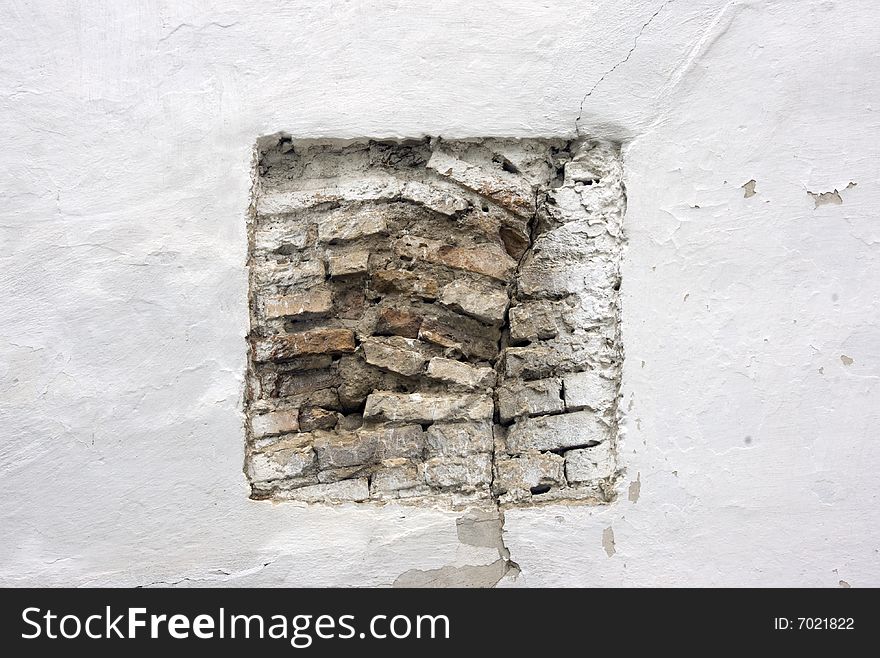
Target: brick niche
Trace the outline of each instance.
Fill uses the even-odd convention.
[[[300,141],[275,135],[260,140],[249,240],[250,310],[246,470],[254,498],[317,502],[402,500],[417,504],[466,505],[487,500],[506,506],[554,501],[605,502],[614,495],[618,390],[622,355],[619,331],[619,267],[625,199],[618,148],[610,144],[561,140]]]

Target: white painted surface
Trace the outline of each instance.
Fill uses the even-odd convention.
[[[512,585],[827,585],[880,586],[877,497],[880,349],[880,139],[880,7],[871,2],[461,2],[229,2],[206,3],[6,3],[0,11],[0,155],[3,203],[0,207],[0,584],[211,584],[364,585],[391,583],[405,570],[491,563],[498,552],[459,543],[453,513],[395,507],[302,507],[250,502],[242,471],[241,394],[246,332],[245,218],[252,146],[257,136],[283,129],[297,136],[571,135],[585,94],[580,128],[590,134],[626,139],[630,241],[624,273],[626,479],[620,501],[606,509],[553,507],[507,513],[504,539],[524,573]],[[807,192],[839,190],[844,204],[815,207]],[[627,483],[641,475],[638,502],[627,500]],[[602,539],[612,526],[616,553],[608,558]],[[744,199],[741,184],[755,178],[757,195]]]

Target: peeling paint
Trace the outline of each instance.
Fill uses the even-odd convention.
[[[846,581],[841,579],[840,581],[839,579],[839,586],[842,588],[851,588],[851,584]]]
[[[439,588],[456,587],[489,588],[494,587],[511,569],[509,563],[501,558],[494,562],[486,565],[445,566],[439,569],[425,570],[412,569],[401,574],[394,582],[392,586],[396,588]]]
[[[853,364],[854,363],[854,359],[846,355],[840,355],[840,359],[844,366],[848,366]]]
[[[844,202],[837,189],[832,190],[834,191],[828,192],[815,193],[807,190],[807,195],[813,199],[814,203],[814,209],[824,205],[840,205]]]
[[[748,198],[752,197],[756,195],[756,180],[752,179],[742,185],[741,187],[744,191],[744,198]]]
[[[634,503],[638,502],[640,495],[641,485],[640,478],[640,474],[638,472],[636,480],[629,484],[628,493],[628,498],[630,502]]]
[[[602,545],[608,557],[612,557],[616,553],[615,540],[613,528],[610,526],[603,530],[602,539]]]

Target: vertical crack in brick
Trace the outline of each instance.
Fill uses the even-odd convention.
[[[318,502],[394,500],[461,507],[486,503],[496,507],[502,520],[504,507],[552,501],[605,502],[612,497],[617,476],[616,439],[621,351],[619,331],[619,266],[625,197],[618,149],[609,144],[559,140],[442,140],[318,142],[275,136],[259,140],[249,229],[250,353],[246,392],[247,444],[245,469],[254,497]]]

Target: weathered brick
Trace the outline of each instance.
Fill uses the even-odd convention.
[[[463,457],[437,457],[429,459],[425,462],[425,482],[432,487],[448,488],[473,489],[490,484],[492,479],[492,457],[487,454],[475,454]]]
[[[273,285],[280,286],[285,286],[303,289],[323,282],[325,278],[325,270],[323,261],[315,259],[292,263],[285,261],[277,261],[271,260],[254,269],[256,283],[261,286]]]
[[[353,352],[355,348],[354,333],[347,329],[325,328],[308,331],[268,337],[255,342],[254,359],[259,362],[274,360],[290,359],[305,355],[324,354],[337,354]]]
[[[421,315],[410,311],[394,308],[383,307],[378,310],[375,332],[378,335],[395,335],[414,339],[418,337],[418,333],[423,319]]]
[[[439,285],[436,279],[426,275],[405,270],[377,270],[371,276],[371,287],[378,292],[382,293],[397,292],[416,296],[429,301],[436,299],[439,293]]]
[[[427,449],[430,456],[464,456],[476,453],[491,453],[493,449],[493,432],[492,425],[488,422],[480,423],[434,423],[427,429],[425,436]]]
[[[561,380],[557,378],[550,378],[525,382],[515,381],[508,381],[497,389],[499,415],[501,422],[507,422],[517,417],[558,412],[564,410],[564,404],[561,394]]]
[[[516,378],[535,379],[545,377],[552,373],[555,363],[559,357],[550,346],[540,344],[524,347],[509,347],[504,350],[504,373],[509,378]]]
[[[324,216],[318,224],[318,239],[321,243],[348,241],[386,232],[388,227],[386,216],[381,207],[362,206],[353,209],[347,208],[342,208],[331,212]]]
[[[251,430],[254,438],[256,439],[268,436],[278,435],[291,432],[299,431],[298,412],[295,408],[287,410],[278,410],[252,416],[251,421]]]
[[[286,448],[253,453],[248,460],[248,475],[252,481],[267,482],[300,477],[314,470],[315,454],[311,447],[303,447],[301,448]]]
[[[370,252],[362,250],[339,254],[332,254],[328,256],[328,270],[331,278],[338,278],[366,273],[369,269],[369,264]]]
[[[453,246],[434,240],[407,235],[400,238],[394,242],[394,250],[400,256],[414,260],[421,260],[483,275],[503,281],[509,280],[515,271],[517,263],[507,253],[500,244],[492,243],[479,244],[471,247]]]
[[[317,407],[306,407],[299,410],[299,423],[301,431],[308,432],[320,429],[333,429],[337,424],[338,420],[338,416],[337,412]]]
[[[382,427],[371,429],[364,428],[357,431],[358,435],[364,440],[375,444],[377,459],[381,460],[400,457],[418,459],[422,458],[425,448],[425,438],[424,433],[420,425],[408,425],[401,427]]]
[[[553,453],[532,453],[512,458],[501,458],[496,461],[493,488],[499,495],[513,490],[528,491],[537,487],[565,485],[564,470],[565,460],[560,456]]]
[[[592,412],[585,411],[549,416],[543,416],[519,420],[509,429],[507,439],[507,449],[509,453],[518,453],[534,450],[557,450],[606,441],[610,435],[610,428]]]
[[[472,421],[491,420],[493,413],[493,404],[490,396],[475,394],[465,394],[451,395],[419,393],[408,394],[384,392],[371,393],[367,398],[363,417],[396,422],[426,423],[451,420]]]
[[[370,484],[371,493],[375,495],[413,488],[424,484],[424,478],[417,465],[410,460],[403,458],[395,458],[382,461],[381,467],[373,473]]]
[[[510,336],[513,341],[530,341],[550,339],[558,335],[557,320],[559,312],[551,301],[537,301],[535,302],[525,302],[511,308],[509,313],[510,321]]]
[[[487,360],[493,359],[498,353],[498,340],[501,334],[496,331],[480,330],[467,324],[476,322],[463,317],[457,326],[434,318],[426,317],[421,324],[419,332],[419,339],[450,349],[456,350],[466,357]]]
[[[299,291],[283,296],[271,298],[266,301],[265,312],[267,319],[286,317],[300,318],[323,317],[329,314],[333,307],[332,292],[327,289],[314,288],[306,291]]]
[[[459,279],[445,286],[441,291],[439,299],[440,303],[456,311],[463,313],[488,324],[496,324],[502,322],[509,300],[506,289],[479,283],[466,279]]]
[[[322,469],[355,466],[375,462],[376,446],[376,435],[369,433],[348,432],[344,433],[316,432],[318,436],[313,443],[319,465]]]
[[[342,501],[351,501],[360,502],[369,498],[368,478],[359,478],[338,481],[333,483],[319,484],[292,489],[279,492],[279,496],[287,499],[307,502]]]
[[[495,372],[492,368],[483,366],[481,367],[475,366],[455,360],[439,357],[434,357],[430,361],[426,372],[427,376],[450,384],[456,387],[464,389],[482,389],[491,388],[495,382]]]
[[[567,481],[573,484],[596,481],[612,476],[616,469],[615,458],[611,444],[607,441],[595,446],[581,449],[570,450],[565,453],[565,472]]]
[[[565,374],[563,380],[565,404],[568,409],[577,409],[588,408],[594,410],[603,410],[609,408],[615,400],[617,393],[616,383],[604,377],[594,371],[584,371],[582,372]]]
[[[492,200],[509,211],[524,217],[530,217],[535,211],[535,196],[531,186],[520,178],[500,170],[488,170],[460,159],[448,152],[436,150],[428,162],[427,167],[473,191]]]
[[[378,338],[368,338],[363,341],[362,346],[365,360],[369,364],[407,376],[413,376],[423,372],[428,358],[422,353],[418,341],[397,336]]]

